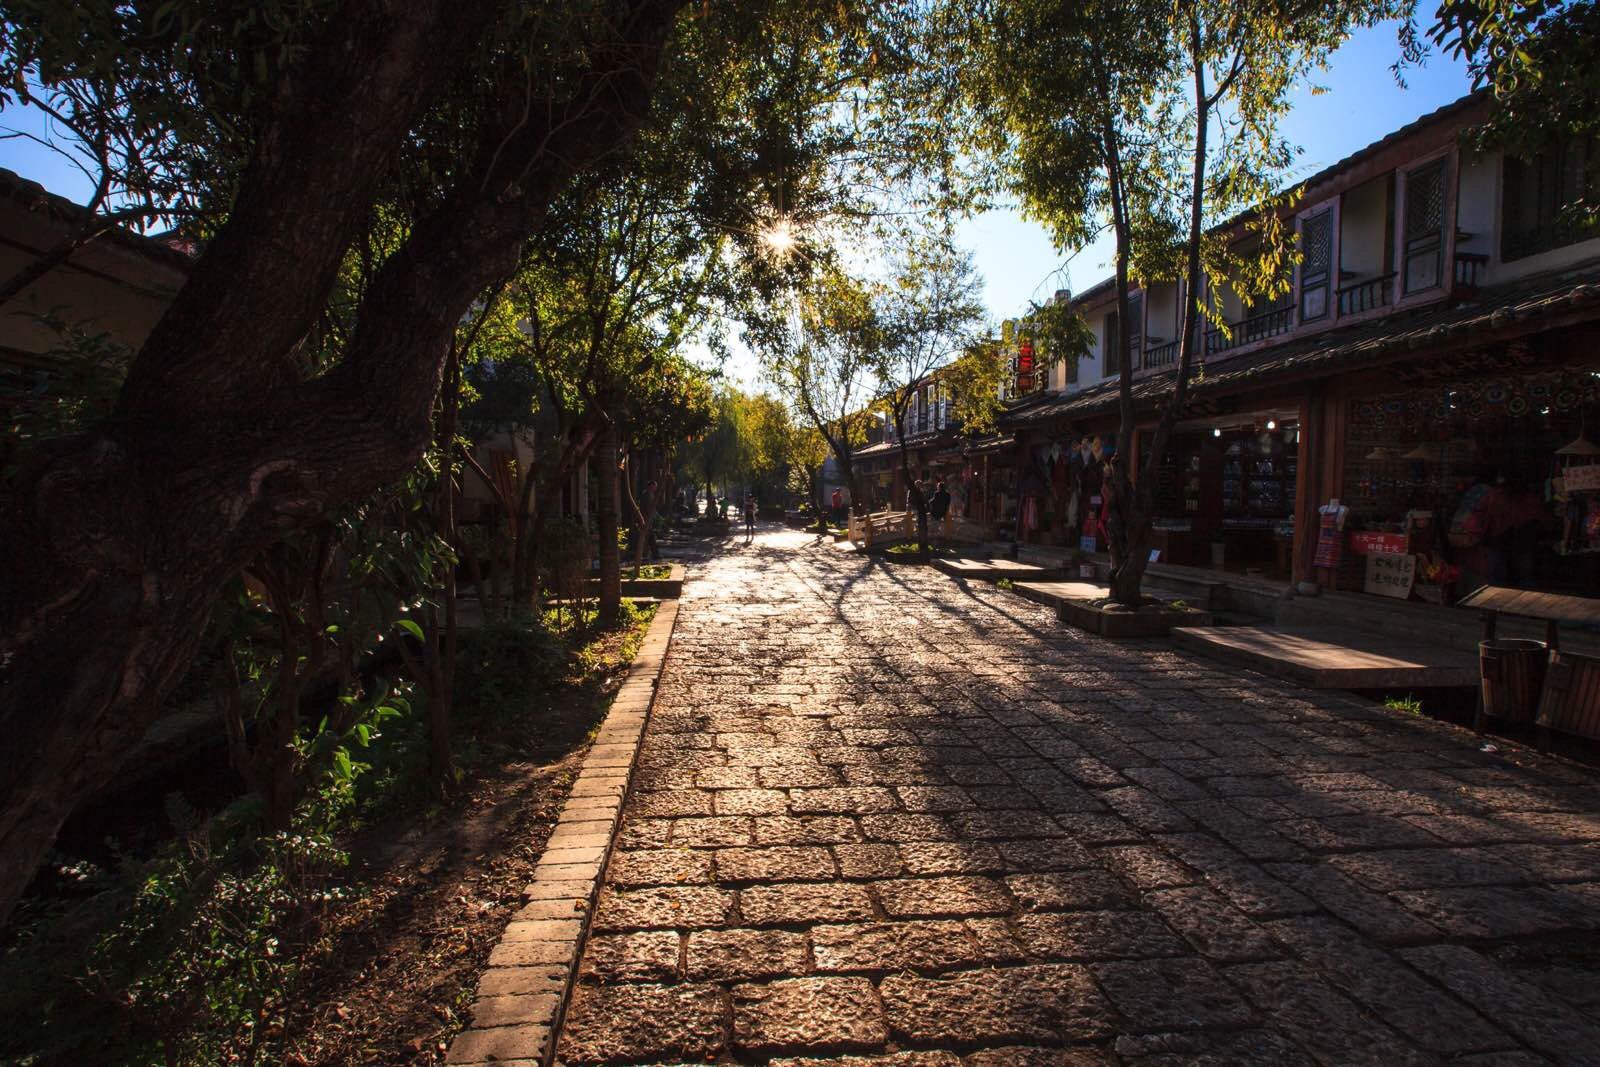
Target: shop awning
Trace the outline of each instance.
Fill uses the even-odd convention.
[[[987,455],[1011,449],[1015,446],[1016,440],[1013,435],[1003,435],[977,439],[965,447],[964,454],[968,456]]]

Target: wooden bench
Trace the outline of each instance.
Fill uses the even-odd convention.
[[[1483,641],[1495,640],[1498,616],[1504,614],[1544,621],[1546,625],[1547,666],[1536,718],[1542,748],[1550,730],[1600,740],[1600,657],[1560,650],[1560,625],[1600,626],[1600,599],[1484,585],[1460,601],[1460,606],[1481,611],[1483,620]],[[1481,732],[1486,714],[1481,688],[1474,727]]]

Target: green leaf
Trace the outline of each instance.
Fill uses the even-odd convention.
[[[401,619],[396,622],[397,626],[404,630],[419,641],[425,640],[424,632],[421,626],[413,620],[409,619]]]

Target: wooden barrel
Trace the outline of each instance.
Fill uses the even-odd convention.
[[[1480,642],[1481,687],[1484,714],[1507,723],[1524,724],[1533,722],[1544,683],[1548,659],[1547,645],[1541,641],[1521,639],[1495,639]]]
[[[1538,720],[1541,727],[1600,741],[1600,658],[1559,650],[1552,657],[1545,684]]]

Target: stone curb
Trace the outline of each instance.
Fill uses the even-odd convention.
[[[582,764],[524,895],[527,904],[513,915],[480,980],[472,1009],[472,1023],[452,1040],[445,1061],[449,1065],[532,1067],[548,1063],[553,1058],[552,1035],[556,1034],[595,905],[678,612],[677,600],[662,602]]]

